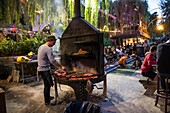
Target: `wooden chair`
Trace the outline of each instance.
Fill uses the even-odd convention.
[[[157,83],[157,89],[156,98],[155,105],[156,107],[159,99],[160,96],[160,98],[164,98],[165,100],[165,113],[167,113],[167,111],[168,99],[170,99],[170,94],[169,83],[170,79],[169,81],[170,77],[170,76],[162,76],[158,76]],[[163,89],[160,84],[161,84],[161,77],[165,80],[165,86]]]

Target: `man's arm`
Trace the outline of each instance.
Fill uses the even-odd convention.
[[[53,65],[58,68],[58,67],[62,69],[63,66],[55,60],[55,61],[52,62]]]
[[[47,55],[50,62],[50,63],[54,65],[55,67],[60,68],[63,70],[65,69],[61,64],[56,61],[52,52],[53,51],[48,51]]]

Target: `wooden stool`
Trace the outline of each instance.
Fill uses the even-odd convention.
[[[166,99],[165,100],[165,113],[167,113],[167,109],[168,99],[170,99],[170,90],[168,86],[168,80],[170,79],[170,75],[169,77],[167,76],[161,76],[161,77],[165,79],[165,88],[163,88],[165,89],[161,88],[160,83],[160,79],[161,81],[160,76],[159,76],[158,76],[157,83],[157,89],[156,98],[155,105],[156,107],[159,99],[159,97]]]

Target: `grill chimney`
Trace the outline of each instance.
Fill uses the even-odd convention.
[[[81,17],[80,8],[80,0],[75,0],[75,8],[74,6],[75,17]]]

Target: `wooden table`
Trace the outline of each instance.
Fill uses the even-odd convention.
[[[19,62],[14,62],[15,69],[20,71],[22,73],[20,74],[21,76],[20,80],[24,81],[22,82],[24,83],[26,79],[30,79],[34,77],[35,78],[36,76],[38,82],[39,80],[39,78],[37,70],[38,62],[37,60],[31,60],[33,61],[18,63]],[[25,73],[25,70],[27,69],[30,71],[27,73]],[[30,69],[32,69],[36,72],[31,72],[33,71]],[[34,73],[34,75],[30,75],[33,73]],[[25,67],[24,65],[26,65],[26,68]]]

